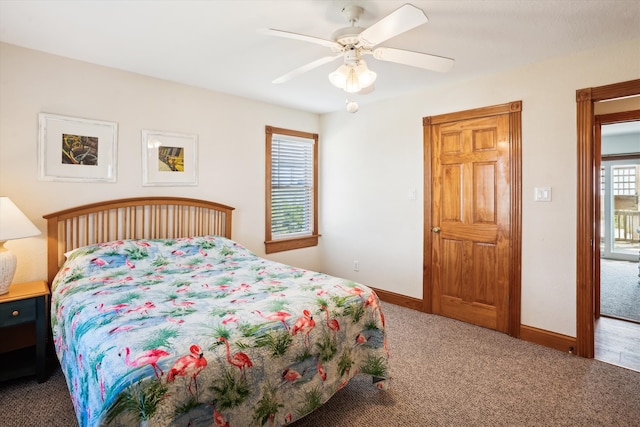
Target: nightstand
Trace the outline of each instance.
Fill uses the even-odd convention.
[[[46,306],[49,289],[46,281],[36,281],[32,282],[11,285],[8,293],[0,296],[0,335],[3,329],[25,323],[35,323],[35,366],[22,366],[24,361],[30,358],[19,357],[16,361],[17,369],[6,365],[1,367],[5,372],[0,371],[0,379],[7,379],[35,373],[39,383],[46,381],[46,348],[47,324],[47,313]]]

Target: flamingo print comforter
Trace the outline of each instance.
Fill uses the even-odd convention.
[[[172,240],[125,240],[84,247],[71,252],[52,284],[51,324],[56,352],[66,379],[80,426],[116,425],[181,426],[284,426],[315,410],[357,374],[371,374],[374,386],[385,389],[389,375],[384,319],[377,296],[370,288],[350,281],[273,262],[257,256],[236,242],[216,235]]]

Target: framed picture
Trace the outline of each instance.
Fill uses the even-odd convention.
[[[142,130],[143,186],[154,186],[197,185],[198,180],[197,169],[197,152],[198,136],[194,134],[177,133],[149,130]]]
[[[118,125],[114,122],[93,120],[43,113],[39,113],[39,180],[56,181],[116,182],[117,144],[117,135]]]

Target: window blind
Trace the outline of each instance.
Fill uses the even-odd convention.
[[[278,239],[308,235],[313,234],[313,214],[314,140],[284,135],[273,134],[272,138],[271,153],[272,162],[271,175],[271,223],[272,239]]]

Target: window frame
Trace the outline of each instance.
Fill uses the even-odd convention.
[[[318,232],[318,134],[268,126],[265,126],[265,133],[266,147],[265,154],[266,162],[265,175],[266,173],[265,186],[265,251],[267,254],[315,246],[318,246],[318,237],[320,236]],[[312,203],[311,210],[312,219],[311,223],[312,229],[310,234],[301,235],[289,238],[285,238],[273,239],[272,227],[272,141],[274,134],[314,140],[313,149]]]

